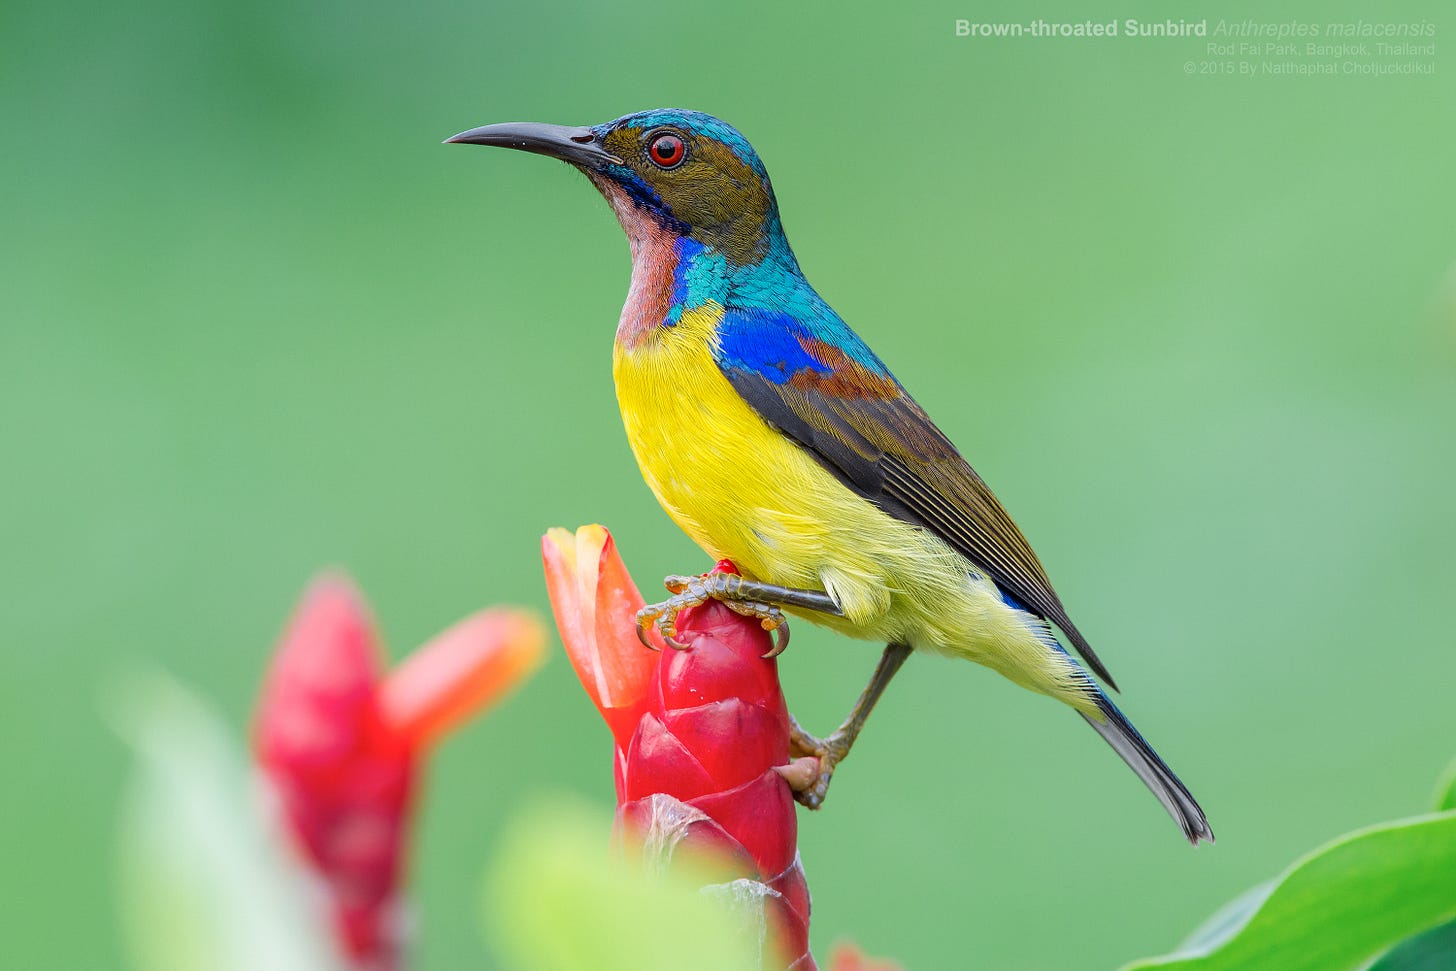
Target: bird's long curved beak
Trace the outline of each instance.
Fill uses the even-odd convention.
[[[526,122],[513,122],[484,126],[465,131],[445,140],[445,144],[472,144],[505,147],[553,157],[575,164],[601,168],[608,164],[622,164],[622,159],[606,151],[598,134],[592,128],[563,126]]]

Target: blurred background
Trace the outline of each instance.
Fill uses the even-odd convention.
[[[1456,583],[1450,477],[1456,472],[1456,90],[1442,5],[1238,4],[1189,16],[1236,21],[1435,21],[1434,76],[1206,76],[1206,39],[958,39],[953,21],[1024,19],[1012,4],[547,4],[77,2],[1,9],[0,409],[5,467],[0,525],[0,850],[7,967],[122,967],[115,898],[118,803],[129,755],[107,724],[108,698],[135,671],[164,667],[214,697],[242,738],[267,654],[307,579],[332,563],[358,576],[396,654],[493,601],[546,607],[537,539],[549,525],[609,524],[639,581],[708,567],[641,485],[614,407],[609,350],[630,267],[620,228],[586,181],[560,163],[439,142],[460,129],[509,119],[591,124],[650,106],[698,107],[737,124],[765,158],[804,271],[960,445],[1035,543],[1066,604],[1124,687],[1123,706],[1208,808],[1219,843],[1192,851],[1137,781],[1077,718],[972,666],[926,657],[910,662],[801,839],[820,949],[845,935],[912,968],[1099,969],[1172,947],[1213,908],[1321,841],[1361,824],[1419,811],[1456,746],[1456,647],[1442,611]],[[480,876],[522,800],[574,796],[611,806],[610,739],[559,653],[521,694],[449,743],[432,766],[412,867],[420,969],[492,968],[479,914]],[[811,728],[830,729],[862,686],[880,650],[799,625],[781,667],[790,705]],[[1099,7],[1052,2],[1031,14],[1053,21],[1167,16],[1150,1]]]

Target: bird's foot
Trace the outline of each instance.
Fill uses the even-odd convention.
[[[714,572],[697,576],[672,575],[665,578],[664,585],[672,595],[665,601],[646,605],[636,613],[638,638],[649,647],[654,647],[645,635],[647,628],[655,626],[667,644],[676,649],[683,649],[687,646],[677,640],[676,619],[681,611],[716,599],[741,615],[758,619],[765,630],[774,633],[774,646],[764,657],[775,657],[787,647],[789,636],[786,616],[779,607],[757,599],[762,588],[745,580],[735,572],[720,572],[728,562],[724,560]]]
[[[843,727],[822,740],[808,733],[790,715],[790,751],[795,760],[780,773],[788,779],[796,801],[810,810],[816,810],[822,807],[836,767],[849,754],[855,736]],[[815,771],[804,765],[805,759],[812,759]]]
[[[790,752],[799,759],[779,771],[789,781],[796,800],[808,809],[817,810],[823,805],[835,768],[848,755],[878,700],[912,650],[907,644],[891,643],[885,649],[868,685],[861,694],[850,714],[837,730],[822,740],[809,734],[790,715]],[[795,768],[810,760],[817,764],[817,774],[806,768]]]

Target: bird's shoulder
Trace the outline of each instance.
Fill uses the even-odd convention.
[[[729,297],[717,326],[716,358],[722,368],[757,376],[772,383],[855,397],[908,397],[897,379],[866,343],[808,286],[792,280]]]
[[[807,424],[820,445],[828,446],[827,437],[854,448],[867,461],[891,454],[905,460],[950,459],[970,470],[952,444],[865,341],[808,286],[789,281],[744,299],[729,299],[718,322],[714,356],[726,376],[763,416],[796,438]]]

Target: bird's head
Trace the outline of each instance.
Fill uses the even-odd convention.
[[[781,236],[775,200],[767,172],[753,148],[735,128],[705,113],[676,109],[658,109],[629,115],[597,126],[577,128],[537,123],[503,123],[472,129],[449,138],[447,142],[506,147],[559,158],[580,169],[607,198],[633,243],[662,234],[691,238],[741,265],[760,262]]]

